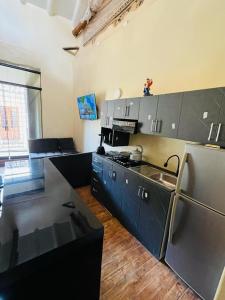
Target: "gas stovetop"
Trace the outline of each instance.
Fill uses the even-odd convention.
[[[142,165],[143,164],[145,163],[142,161],[134,161],[129,159],[129,157],[124,157],[120,155],[116,156],[112,156],[112,157],[110,156],[107,158],[127,168],[138,166]]]

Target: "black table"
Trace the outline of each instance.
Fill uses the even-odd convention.
[[[6,163],[6,171],[3,203],[0,221],[0,299],[99,299],[99,294],[103,236],[103,226],[89,210],[62,175],[48,159],[15,161]]]

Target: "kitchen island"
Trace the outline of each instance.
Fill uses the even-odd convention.
[[[0,231],[0,299],[52,299],[56,298],[67,299],[99,299],[101,267],[103,235],[103,226],[89,210],[66,180],[48,159],[27,160],[7,162],[5,168],[5,180],[3,202],[1,206]]]

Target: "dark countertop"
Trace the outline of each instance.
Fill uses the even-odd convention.
[[[173,175],[171,176],[176,179],[177,178],[175,173],[167,169],[155,165],[145,161],[141,161],[139,166],[128,167],[128,168],[110,159],[111,158],[107,155],[100,155],[96,153],[98,156],[106,160],[112,162],[110,163],[116,164],[123,168],[125,169],[123,170],[128,170],[150,181],[155,184],[159,185],[161,188],[171,191],[169,192],[173,192],[175,190],[175,186],[168,186],[163,184],[158,181],[152,179],[151,176],[152,175],[161,172],[159,173],[164,173],[169,175]]]
[[[6,163],[4,193],[2,209],[2,214],[0,218],[0,274],[17,266],[40,256],[45,253],[49,252],[62,246],[86,237],[99,230],[103,230],[103,226],[89,210],[77,194],[60,173],[48,159],[30,160],[14,161]]]

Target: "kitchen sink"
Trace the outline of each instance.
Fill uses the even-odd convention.
[[[160,173],[153,174],[149,177],[153,180],[159,183],[168,187],[176,189],[175,188],[177,182],[177,178],[174,176],[164,173],[160,172]]]

